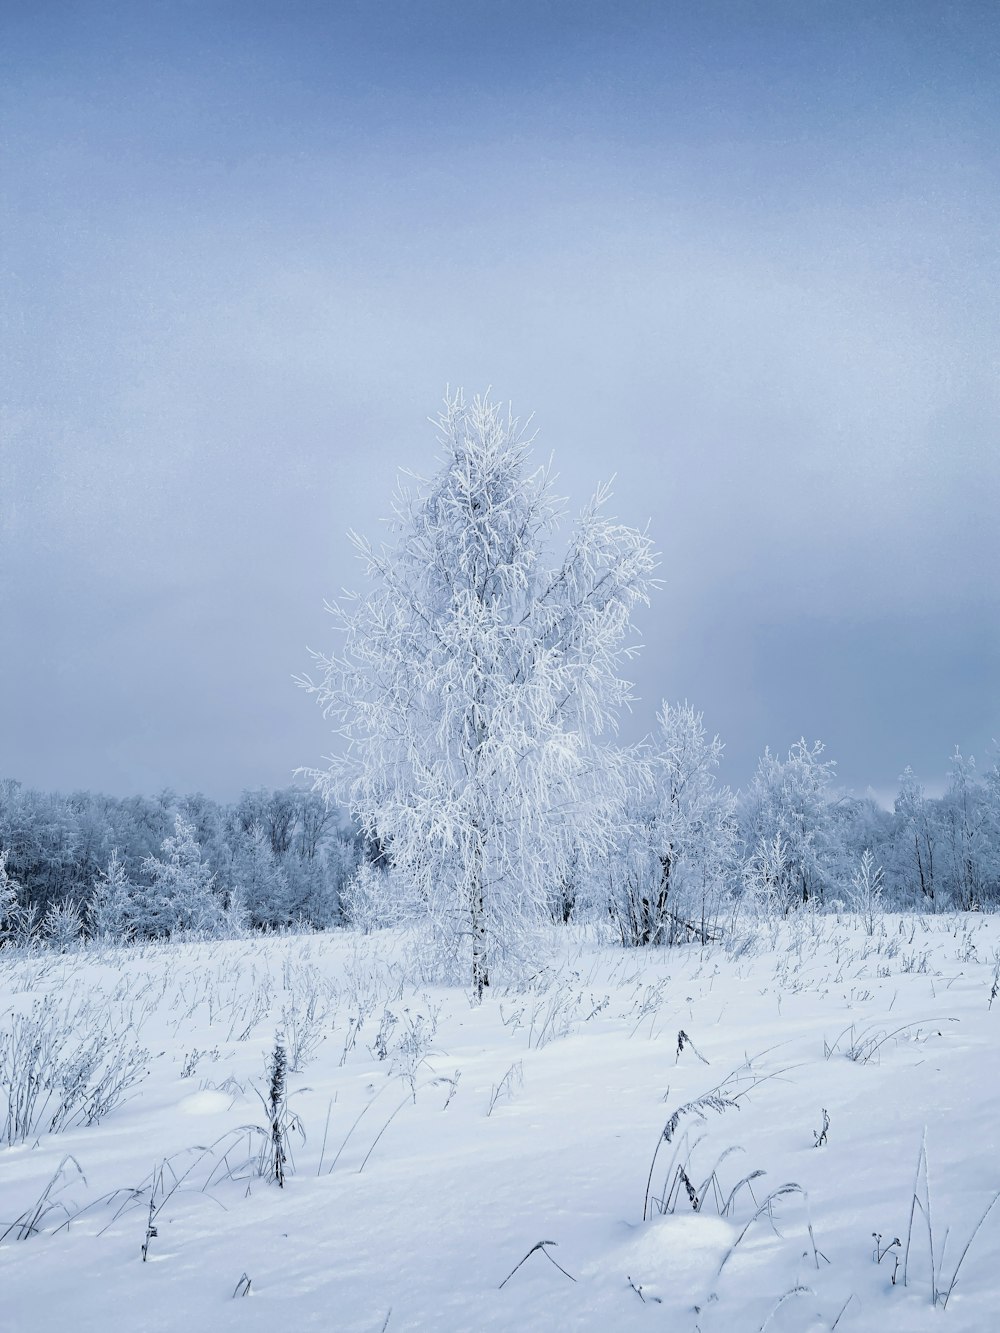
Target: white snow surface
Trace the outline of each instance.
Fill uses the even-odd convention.
[[[1000,920],[986,916],[883,917],[872,937],[850,916],[802,915],[749,933],[739,945],[624,951],[590,931],[558,931],[548,962],[527,983],[493,989],[479,1005],[463,990],[413,982],[402,935],[334,933],[0,957],[1,1032],[35,1003],[149,1050],[148,1075],[103,1118],[0,1147],[0,1328],[16,1333],[181,1330],[339,1330],[345,1333],[415,1330],[671,1330],[736,1333],[886,1330],[987,1333],[1000,1327],[1000,1204],[978,1229],[944,1309],[941,1305],[964,1246],[999,1188],[1000,997],[990,1003],[1000,957]],[[288,1076],[291,1153],[283,1189],[253,1164],[266,1122],[267,1061],[280,1033],[295,1069]],[[936,1279],[923,1210],[914,1210],[905,1286],[903,1264],[921,1144],[925,1142],[930,1203]],[[714,1090],[737,1105],[681,1114],[668,1143],[662,1135],[676,1110]],[[31,1235],[10,1225],[30,1214],[63,1164]],[[876,1263],[873,1234],[902,1241]],[[152,1186],[155,1231],[143,1261]],[[698,1199],[695,1209],[677,1168],[683,1166]],[[814,1145],[828,1110],[827,1143]],[[770,1191],[797,1185],[766,1207]]]

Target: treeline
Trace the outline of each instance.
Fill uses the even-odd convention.
[[[1000,909],[1000,760],[979,771],[973,758],[954,752],[943,796],[927,797],[911,770],[904,770],[893,808],[837,790],[834,765],[820,744],[795,743],[784,757],[766,751],[747,787],[735,794],[715,781],[723,745],[706,734],[701,715],[686,704],[663,708],[655,741],[636,759],[635,780],[601,849],[582,847],[551,868],[550,910],[553,920],[611,919],[628,946],[713,938],[727,914],[743,906],[760,915],[782,914],[806,905],[821,909],[945,911]],[[83,792],[65,796],[30,790],[9,779],[0,783],[0,941],[47,940],[59,947],[83,937],[158,938],[188,931],[212,934],[295,927],[321,929],[350,924],[364,930],[420,915],[426,909],[405,877],[392,870],[392,848],[367,845],[357,829],[317,793],[299,788],[247,791],[231,806],[200,795],[116,798]]]
[[[742,846],[750,851],[750,883],[762,881],[774,889],[780,902],[839,899],[850,905],[869,894],[869,883],[861,868],[866,856],[884,905],[899,909],[936,910],[996,910],[1000,904],[1000,761],[994,760],[980,773],[973,758],[954,751],[943,796],[927,797],[910,767],[904,770],[891,811],[870,797],[859,799],[834,793],[834,765],[821,761],[819,749],[797,744],[784,762],[768,754],[738,805]]]
[[[857,910],[870,917],[882,910],[996,910],[1000,905],[1000,759],[979,770],[973,758],[954,752],[943,796],[927,797],[909,767],[903,772],[892,810],[869,796],[860,798],[837,791],[834,762],[825,758],[823,745],[798,741],[784,757],[766,751],[748,785],[736,795],[714,782],[722,745],[706,735],[700,713],[684,705],[663,708],[658,735],[643,757],[644,782],[635,784],[618,831],[594,871],[572,878],[557,899],[556,912],[567,916],[573,895],[607,907],[629,945],[712,937],[725,914],[742,905],[765,917],[804,907]]]
[[[186,930],[214,933],[247,929],[327,928],[340,922],[343,885],[355,874],[363,850],[357,833],[316,793],[298,788],[247,791],[232,805],[222,805],[201,794],[118,798],[81,791],[67,796],[29,790],[13,779],[0,782],[0,939],[48,938],[58,944],[79,936],[162,937]]]

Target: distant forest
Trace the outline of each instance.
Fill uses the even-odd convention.
[[[944,796],[927,798],[910,770],[904,772],[893,809],[836,790],[834,763],[824,759],[822,746],[798,742],[783,758],[767,752],[747,788],[734,795],[710,780],[722,746],[705,738],[699,715],[683,705],[667,713],[656,793],[622,809],[620,826],[604,848],[555,875],[550,894],[551,920],[611,919],[627,944],[665,943],[711,935],[725,913],[744,901],[778,914],[809,904],[819,909],[996,910],[1000,903],[1000,761],[979,772],[973,760],[955,751]],[[115,798],[86,792],[45,794],[8,779],[0,783],[0,939],[10,943],[38,940],[63,948],[82,938],[164,938],[181,933],[221,934],[287,929],[369,928],[404,918],[407,894],[388,857],[318,793],[300,788],[248,791],[228,806],[200,795]]]
[[[41,936],[60,942],[81,934],[154,938],[185,931],[216,933],[234,929],[325,928],[341,923],[342,886],[356,871],[363,844],[341,813],[314,792],[299,788],[247,791],[233,804],[223,805],[201,794],[179,796],[168,790],[153,798],[137,796],[121,799],[87,792],[59,795],[27,789],[15,780],[0,781],[0,928],[8,939]]]

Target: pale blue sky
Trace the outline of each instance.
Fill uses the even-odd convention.
[[[905,763],[938,780],[954,743],[979,754],[1000,730],[1000,261],[1000,11],[994,3],[257,3],[43,3],[2,8],[2,355],[0,469],[0,770],[39,787],[150,791],[166,784],[227,796],[316,762],[333,744],[312,702],[289,684],[313,647],[330,644],[321,601],[356,579],[345,530],[377,531],[399,467],[433,466],[432,415],[448,383],[509,398],[534,420],[574,508],[612,472],[620,518],[650,525],[663,553],[664,590],[641,624],[647,649],[635,673],[643,700],[628,734],[643,734],[662,697],[691,699],[728,743],[727,778],[743,782],[762,748],[820,736],[850,785],[888,790]]]

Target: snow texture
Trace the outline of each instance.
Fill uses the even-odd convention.
[[[1000,1188],[996,1122],[1000,921],[983,915],[878,916],[871,935],[859,917],[804,911],[717,944],[623,951],[608,932],[553,929],[552,962],[530,979],[471,1004],[469,990],[413,983],[401,968],[410,946],[402,931],[299,936],[0,953],[2,1118],[23,1084],[27,1046],[13,1066],[3,1053],[33,1015],[62,1036],[61,1059],[78,1077],[48,1091],[84,1099],[59,1133],[42,1123],[0,1148],[2,1326],[20,1333],[197,1330],[627,1330],[968,1333],[995,1329],[1000,1279],[1000,1205],[975,1229]],[[97,1074],[78,1051],[104,1036],[103,1055],[141,1054],[137,1077],[117,1101],[84,1100]],[[281,1045],[286,1094],[274,1100],[274,1047]],[[271,1172],[275,1142],[287,1156],[283,1189]]]

